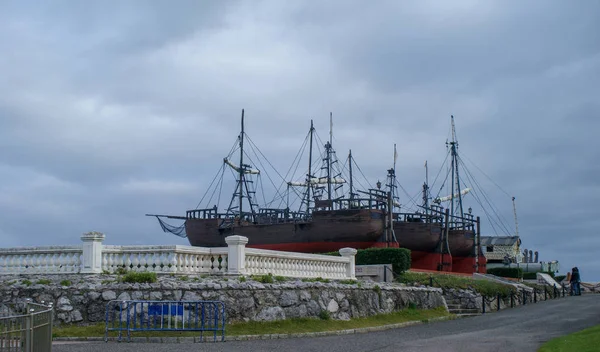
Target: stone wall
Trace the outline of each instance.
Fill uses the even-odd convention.
[[[554,291],[552,287],[546,287],[546,293],[541,289],[531,290],[523,290],[519,289],[518,292],[511,297],[502,297],[498,300],[498,296],[492,297],[484,297],[475,291],[463,289],[448,289],[444,290],[443,296],[446,301],[460,302],[462,309],[476,309],[481,313],[483,310],[483,302],[485,302],[485,311],[486,313],[518,306],[525,304],[531,304],[547,300],[563,297],[563,293],[561,289],[556,291],[557,297],[554,296]],[[498,303],[500,307],[498,310]]]
[[[88,323],[103,322],[107,301],[116,299],[123,300],[220,300],[225,302],[227,321],[266,321],[300,317],[317,317],[323,311],[328,311],[331,318],[344,320],[400,310],[412,306],[425,309],[446,306],[441,289],[421,287],[408,287],[402,284],[392,284],[365,282],[351,284],[333,281],[329,283],[317,282],[305,282],[296,278],[271,284],[264,284],[247,278],[245,282],[237,277],[182,277],[160,276],[158,283],[119,283],[115,275],[36,275],[22,276],[0,276],[0,310],[7,311],[26,298],[30,298],[37,302],[52,302],[55,307],[55,323]],[[38,280],[51,280],[49,284]]]

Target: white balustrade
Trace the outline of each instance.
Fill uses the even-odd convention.
[[[0,274],[31,274],[46,273],[50,274],[55,273],[79,273],[81,269],[81,256],[83,251],[81,246],[52,246],[48,247],[32,247],[10,248],[0,249]]]
[[[168,246],[121,246],[103,245],[104,235],[96,232],[85,233],[81,238],[83,242],[82,246],[30,247],[6,249],[0,249],[0,274],[30,274],[99,273],[106,271],[113,273],[122,268],[128,271],[182,274],[238,275],[259,274],[268,274],[298,278],[319,277],[330,279],[339,279],[354,278],[355,263],[354,258],[357,250],[350,248],[344,248],[340,250],[341,257],[269,250],[246,248],[248,238],[241,236],[230,236],[226,238],[227,247],[212,248],[174,245]]]
[[[248,274],[270,274],[278,276],[283,276],[304,278],[311,277],[320,277],[330,279],[339,279],[354,278],[354,253],[351,258],[347,257],[341,257],[291,252],[245,248],[245,272]],[[349,275],[350,267],[353,275]]]

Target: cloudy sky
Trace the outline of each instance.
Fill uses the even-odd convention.
[[[513,230],[512,196],[516,196],[519,230],[525,248],[540,251],[540,260],[559,260],[563,271],[579,265],[584,280],[600,280],[600,222],[596,205],[600,195],[600,100],[600,5],[594,1],[328,1],[270,1],[143,1],[68,1],[42,2],[4,1],[0,3],[0,236],[3,247],[80,243],[80,233],[92,230],[105,232],[108,244],[187,244],[186,240],[162,232],[155,219],[143,215],[147,213],[181,214],[197,205],[238,135],[241,109],[245,108],[247,133],[279,172],[285,173],[302,144],[312,118],[321,137],[327,139],[330,111],[334,116],[334,143],[341,160],[350,148],[365,175],[372,183],[385,178],[385,170],[391,166],[393,143],[398,145],[397,179],[410,195],[418,194],[424,178],[424,160],[434,176],[445,158],[451,113],[455,116],[461,154],[476,179]],[[481,212],[483,234],[501,234]],[[479,206],[471,194],[464,203]]]

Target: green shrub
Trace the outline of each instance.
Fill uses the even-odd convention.
[[[252,279],[258,282],[263,283],[274,283],[274,279],[271,273],[264,275],[255,275],[251,276]]]
[[[244,276],[240,276],[239,278],[239,282],[246,282],[246,277]]]
[[[41,279],[37,281],[36,284],[45,285],[51,284],[51,280],[47,279]]]
[[[555,275],[555,279],[558,283],[559,282],[563,281],[566,277],[566,275],[557,275],[556,277]]]
[[[523,277],[523,270],[520,268],[489,268],[491,269],[487,269],[487,273],[493,275],[502,277],[515,278],[519,278]]]
[[[180,276],[179,279],[181,281],[188,281],[189,279],[189,277],[187,276]]]
[[[348,284],[352,285],[353,284],[357,284],[357,280],[349,279],[345,279],[347,280],[340,280],[339,283],[342,284]]]
[[[115,270],[115,274],[122,275],[128,274],[127,273],[127,269],[124,267],[119,267]]]
[[[27,286],[29,286],[33,283],[29,280],[25,279],[24,281],[23,279],[21,283]]]
[[[319,318],[322,320],[330,320],[330,315],[329,311],[325,310],[321,310],[319,314]]]
[[[396,274],[400,274],[410,269],[411,265],[411,255],[410,250],[403,248],[370,248],[358,250],[355,259],[356,265],[388,264],[392,264],[394,273]],[[339,252],[330,252],[322,254],[336,256],[340,256]]]
[[[302,281],[305,282],[317,282],[330,283],[330,281],[329,279],[325,279],[321,277],[316,277],[318,278],[303,278]]]
[[[413,302],[409,302],[408,309],[413,309],[411,310],[417,309],[417,305]]]
[[[537,273],[535,272],[527,272],[523,273],[523,279],[526,280],[533,280],[537,279]]]
[[[134,283],[154,283],[157,281],[157,277],[156,273],[152,272],[129,272],[124,276],[122,280],[123,282]]]
[[[374,291],[379,294],[381,293],[381,289],[379,285],[375,285],[373,288]]]
[[[62,280],[60,283],[61,286],[71,286],[71,284],[72,284],[70,280]]]
[[[281,276],[274,276],[275,281],[280,282],[285,282],[287,279],[285,277]]]

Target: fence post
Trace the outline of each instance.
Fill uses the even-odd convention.
[[[84,234],[80,237],[83,242],[83,247],[82,264],[81,273],[102,273],[102,249],[103,245],[102,243],[105,238],[105,234],[98,232],[89,232]]]
[[[500,294],[497,294],[497,311],[501,310],[500,309],[500,304],[501,300],[500,298]]]
[[[346,247],[341,249],[340,248],[339,252],[342,257],[349,258],[349,265],[347,266],[347,270],[346,275],[348,279],[355,279],[355,256],[357,252],[357,250],[353,248]]]
[[[511,308],[514,308],[514,293],[511,292],[510,296]]]
[[[484,295],[480,296],[482,297],[482,314],[485,314],[486,312],[486,300]]]
[[[235,235],[224,238],[228,246],[228,274],[239,275],[243,275],[246,273],[245,266],[245,247],[248,242],[248,238],[243,236]]]

